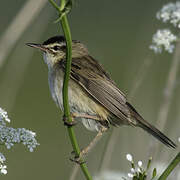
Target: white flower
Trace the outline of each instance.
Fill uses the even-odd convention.
[[[167,22],[171,23],[172,24],[176,27],[180,28],[180,2],[175,2],[177,3],[169,3],[163,6],[161,10],[157,13],[157,17],[160,21],[161,20],[166,23]]]
[[[7,125],[0,125],[0,143],[3,144],[9,149],[15,144],[20,143],[24,144],[28,148],[30,152],[33,152],[34,148],[36,148],[37,144],[38,146],[39,144],[35,138],[36,134],[36,133],[33,132],[24,128],[17,128],[17,129],[10,127],[5,126]]]
[[[153,35],[152,44],[150,47],[150,49],[154,50],[156,54],[157,53],[161,53],[163,48],[170,53],[172,53],[175,46],[172,43],[177,41],[177,37],[173,34],[172,34],[170,30],[166,29],[162,29],[164,30],[159,30]]]
[[[29,132],[34,138],[36,135],[36,133],[32,131],[29,131]]]
[[[7,166],[5,165],[0,165],[0,170],[1,174],[7,174],[7,168],[6,170]]]
[[[10,122],[10,118],[9,120],[7,112],[0,107],[0,120],[2,124],[3,119],[9,123]]]
[[[126,157],[127,160],[131,162],[133,161],[133,158],[131,154],[127,154]]]
[[[179,143],[180,141],[180,136],[178,139]]]
[[[128,173],[128,177],[133,178],[134,175],[130,173]]]
[[[134,173],[135,173],[135,169],[133,168],[131,168],[131,172]]]
[[[142,161],[138,161],[138,166],[141,167],[142,167]]]
[[[4,111],[1,107],[0,110],[0,143],[1,145],[5,145],[7,149],[10,149],[14,144],[21,143],[26,146],[29,150],[30,152],[34,152],[33,151],[39,144],[36,139],[36,133],[31,131],[24,128],[16,128],[8,127],[6,126],[6,122],[10,122],[10,120],[6,111]],[[0,174],[7,174],[7,166],[3,164],[6,159],[2,153],[0,153]]]

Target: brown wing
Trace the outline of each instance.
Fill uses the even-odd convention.
[[[85,91],[103,106],[107,109],[118,118],[117,119],[113,119],[112,118],[111,123],[115,125],[124,124],[129,124],[138,126],[142,128],[149,133],[155,137],[167,146],[175,148],[176,144],[156,128],[142,118],[134,108],[134,107],[127,102],[126,99],[125,95],[120,91],[110,77],[104,70],[97,61],[95,61],[92,57],[88,56],[89,57],[84,57],[81,59],[72,59],[71,78],[77,82]],[[62,61],[60,62],[61,68],[65,69],[64,68],[66,64]]]
[[[102,105],[107,109],[114,115],[120,119],[113,120],[113,123],[118,124],[129,124],[127,118],[129,117],[130,113],[128,108],[126,104],[126,98],[124,94],[117,88],[115,84],[111,79],[109,75],[101,66],[98,62],[91,57],[89,56],[81,58],[72,59],[71,76],[71,78],[75,80],[86,92]]]

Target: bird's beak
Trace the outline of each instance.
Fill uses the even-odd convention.
[[[26,45],[34,48],[40,49],[42,51],[47,52],[48,50],[48,48],[41,44],[30,43],[26,43]]]

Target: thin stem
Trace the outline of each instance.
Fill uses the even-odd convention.
[[[180,42],[178,42],[176,46],[176,48],[174,56],[172,60],[172,63],[168,77],[166,85],[164,92],[164,97],[160,110],[157,122],[156,122],[158,127],[162,130],[163,130],[167,120],[170,107],[172,98],[173,97],[173,93],[175,88],[177,75],[180,61]]]
[[[172,100],[174,93],[174,89],[175,89],[178,72],[178,70],[180,63],[180,43],[179,41],[176,45],[174,57],[172,58],[172,62],[170,68],[167,80],[164,91],[163,96],[162,104],[161,104],[159,112],[156,123],[157,126],[162,132],[167,122],[168,118],[169,111],[171,106]],[[151,142],[150,145],[149,150],[150,148],[150,154],[154,154],[154,157],[156,157],[158,153],[159,149],[156,144],[154,145],[155,144]]]
[[[66,64],[64,80],[63,87],[63,98],[64,110],[64,114],[67,118],[68,117],[69,122],[72,122],[72,118],[70,116],[70,110],[68,96],[68,85],[70,77],[71,66],[72,56],[72,45],[71,41],[72,43],[71,35],[68,23],[67,18],[66,16],[63,16],[61,22],[61,23],[66,40],[66,48],[67,46],[66,53]]]
[[[49,0],[49,1],[54,8],[59,12],[60,10],[59,6],[52,0]]]
[[[68,23],[68,21],[66,16],[67,15],[63,16],[61,22],[64,33],[66,40],[67,45],[66,60],[66,64],[64,80],[63,87],[63,96],[64,114],[66,118],[67,116],[68,121],[71,122],[72,122],[72,119],[70,114],[70,110],[68,98],[68,84],[70,77],[71,66],[72,54],[72,43],[70,29]],[[78,145],[76,137],[74,132],[73,127],[69,127],[67,128],[68,132],[71,142],[73,148],[75,152],[79,157],[80,154],[80,149]],[[86,165],[84,164],[86,163],[83,163],[80,165],[83,172],[85,176],[88,180],[90,180],[92,179],[89,173]],[[83,162],[83,159],[79,160]]]
[[[61,11],[65,8],[66,2],[68,0],[61,0],[60,11]]]
[[[180,151],[177,155],[169,165],[163,173],[159,178],[158,180],[166,180],[169,175],[173,170],[180,162]]]
[[[142,84],[142,82],[147,74],[148,72],[148,68],[152,65],[153,61],[152,57],[148,56],[149,57],[146,57],[144,61],[141,66],[142,67],[139,67],[138,71],[132,84],[132,87],[130,92],[128,96],[128,100],[132,100],[134,98],[135,94]]]
[[[64,115],[70,123],[71,121],[72,123],[72,119],[70,114],[70,110],[68,98],[68,85],[70,77],[71,66],[72,56],[72,43],[71,34],[67,18],[66,14],[64,14],[61,19],[61,23],[65,37],[66,41],[66,63],[64,79],[63,86],[63,101],[64,111]],[[71,143],[74,151],[77,156],[81,155],[80,154],[80,149],[78,145],[76,137],[72,125],[71,127],[67,127],[68,132]],[[48,1],[58,10],[59,14],[60,15],[61,15],[61,11],[63,11],[65,7],[66,3],[66,0],[61,0],[61,5],[59,8],[55,2],[51,0]],[[88,169],[85,163],[81,163],[80,166],[87,180],[92,180],[92,178],[89,173]],[[84,162],[84,161],[81,157],[80,162]]]
[[[71,173],[69,180],[75,180],[78,172],[79,170],[79,166],[76,164],[75,164]]]

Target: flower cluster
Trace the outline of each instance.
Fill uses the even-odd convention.
[[[154,50],[155,53],[161,53],[164,46],[164,49],[170,53],[172,53],[174,49],[175,46],[172,43],[177,41],[177,37],[173,34],[172,34],[170,30],[166,29],[162,30],[159,30],[153,35],[152,44],[150,47],[150,49]]]
[[[24,128],[17,128],[7,127],[7,121],[9,124],[10,120],[8,117],[7,112],[0,108],[0,143],[1,145],[5,145],[7,149],[10,149],[14,144],[21,143],[26,146],[29,150],[31,152],[33,152],[34,148],[36,148],[37,145],[39,145],[36,139],[35,140],[36,135],[37,134],[33,132]],[[4,174],[8,173],[7,172],[5,164],[4,166],[3,164],[5,160],[4,154],[0,153],[0,172]]]
[[[33,132],[23,128],[17,128],[17,129],[10,127],[8,127],[0,125],[0,140],[1,144],[5,144],[8,150],[9,149],[16,143],[21,143],[21,141],[23,145],[26,145],[30,152],[33,152],[34,148],[38,145],[37,140],[35,138],[36,134]]]
[[[0,153],[0,173],[3,174],[7,174],[7,169],[6,171],[7,166],[3,164],[5,163],[4,162],[6,159],[2,153]]]
[[[25,145],[26,145],[30,152],[33,152],[34,148],[38,145],[36,138],[35,140],[36,133],[33,132],[24,128],[20,128],[14,129],[16,128],[8,127],[6,126],[6,122],[10,122],[10,119],[8,117],[7,112],[0,108],[0,143],[6,145],[7,149],[9,149],[16,143],[21,143]]]
[[[153,36],[152,41],[152,45],[150,45],[150,49],[151,49],[156,53],[161,53],[163,49],[168,52],[171,53],[173,52],[175,46],[173,43],[177,42],[178,39],[176,35],[175,35],[168,29],[164,29],[162,30],[158,30]],[[172,24],[176,27],[180,28],[180,3],[179,1],[175,3],[169,3],[163,6],[161,10],[157,13],[157,19],[163,21],[161,22],[166,23],[168,22]]]
[[[180,2],[177,1],[176,3],[169,3],[163,6],[161,10],[157,13],[157,19],[161,20],[166,23],[167,22],[171,23],[172,24],[176,27],[180,28]]]
[[[128,172],[128,177],[134,180],[135,179],[137,179],[146,180],[147,176],[147,171],[149,170],[152,159],[153,158],[150,158],[147,165],[145,169],[144,170],[142,161],[138,161],[137,165],[136,166],[133,160],[133,158],[131,154],[127,154],[126,157],[126,158],[131,164],[131,168],[129,174]],[[153,169],[152,178],[150,179],[154,179],[156,176],[156,168]],[[124,178],[125,180],[127,179],[125,178]]]

